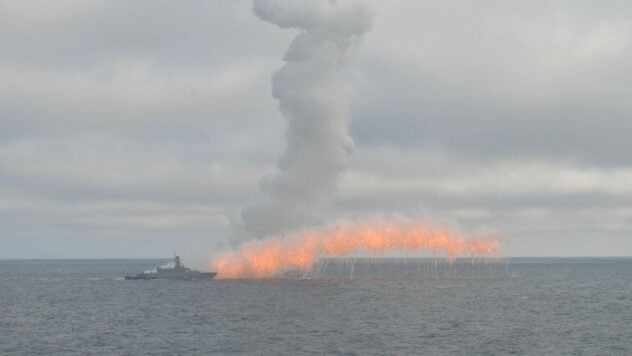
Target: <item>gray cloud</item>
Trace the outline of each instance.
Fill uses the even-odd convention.
[[[454,3],[409,5],[407,11],[401,11],[402,4],[389,4],[384,6],[394,14],[377,22],[384,29],[367,36],[362,61],[364,84],[357,92],[356,118],[353,129],[356,139],[374,143],[405,142],[411,145],[434,145],[476,156],[505,157],[510,156],[571,158],[604,165],[629,165],[629,157],[619,153],[630,148],[626,135],[632,127],[627,118],[632,107],[625,98],[632,74],[632,19],[621,15],[619,3],[600,5],[600,15],[589,14],[582,3],[551,5],[536,2],[508,7],[490,1],[490,7],[480,9],[454,8]],[[437,13],[451,15],[450,20],[437,17]],[[399,39],[388,42],[387,38]]]

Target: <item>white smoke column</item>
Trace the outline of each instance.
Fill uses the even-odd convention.
[[[285,28],[295,28],[301,30],[284,55],[285,65],[272,76],[273,95],[279,102],[280,110],[287,121],[286,149],[278,164],[279,171],[276,176],[261,179],[261,188],[268,198],[256,205],[246,207],[242,210],[243,226],[247,235],[238,238],[262,237],[312,225],[321,221],[331,207],[341,173],[347,168],[349,157],[353,149],[353,141],[347,132],[350,121],[349,104],[346,86],[339,72],[349,56],[349,51],[352,46],[371,25],[372,14],[362,3],[350,1],[338,2],[331,0],[254,0],[254,12],[261,19]]]

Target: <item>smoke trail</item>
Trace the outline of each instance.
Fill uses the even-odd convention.
[[[348,256],[359,249],[374,254],[378,254],[388,250],[404,249],[414,251],[425,249],[441,252],[451,259],[464,255],[483,257],[500,257],[500,241],[492,237],[467,238],[452,231],[408,224],[383,224],[368,226],[350,226],[317,232],[307,232],[288,239],[270,239],[263,241],[252,241],[241,245],[238,250],[217,255],[212,262],[212,269],[218,271],[218,278],[259,278],[272,277],[281,272],[299,269],[310,272],[319,257],[341,257]]]
[[[284,28],[296,28],[302,30],[292,42],[284,57],[286,64],[272,76],[273,95],[279,102],[280,111],[287,120],[286,148],[278,163],[279,172],[276,176],[261,179],[260,185],[267,198],[258,204],[243,208],[241,214],[245,236],[236,236],[237,242],[253,237],[258,238],[302,228],[323,221],[327,210],[331,207],[340,174],[347,168],[349,156],[353,149],[353,139],[347,134],[350,119],[345,84],[339,71],[349,57],[349,49],[371,25],[372,14],[363,4],[346,1],[342,5],[332,0],[254,0],[254,12],[261,19]]]

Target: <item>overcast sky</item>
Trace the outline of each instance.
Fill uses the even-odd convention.
[[[284,147],[285,122],[271,94],[270,76],[283,65],[283,54],[297,31],[280,29],[255,17],[250,0],[116,1],[58,0],[54,1],[0,0],[0,258],[167,257],[173,251],[199,259],[227,246],[235,213],[260,197],[259,180],[273,172]],[[503,236],[506,256],[632,255],[632,3],[625,1],[440,1],[372,0],[373,26],[356,48],[344,72],[352,92],[350,134],[356,142],[349,169],[340,182],[335,214],[344,220],[369,216],[402,216],[448,224],[466,231],[488,231]]]

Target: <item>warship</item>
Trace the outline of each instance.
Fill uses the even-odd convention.
[[[189,269],[182,264],[179,256],[174,256],[173,263],[174,261],[174,267],[157,267],[155,272],[143,272],[136,275],[126,276],[124,280],[148,280],[159,279],[182,280],[211,280],[216,276],[217,272],[202,272]]]

